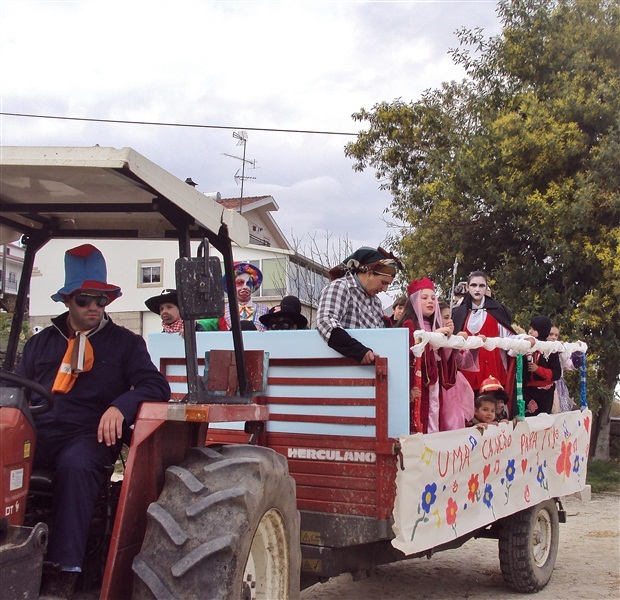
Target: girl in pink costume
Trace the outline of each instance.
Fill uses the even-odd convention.
[[[457,359],[459,352],[445,348],[435,349],[427,345],[421,358],[421,389],[411,387],[411,414],[412,432],[432,433],[449,428],[443,423],[442,406],[445,401],[445,392],[456,385],[457,377]],[[414,345],[414,331],[419,329],[452,335],[454,327],[451,319],[443,320],[434,288],[434,283],[427,278],[410,282],[408,289],[409,301],[397,326],[408,327],[410,334],[410,345]],[[412,354],[410,365],[412,387],[415,379],[416,361]],[[457,420],[449,416],[449,422],[452,423]]]
[[[461,371],[478,371],[475,356],[478,352],[462,351],[455,352],[457,367],[456,382],[453,387],[443,390],[443,401],[440,406],[440,430],[451,430],[464,428],[474,415],[474,393],[468,381]],[[450,306],[445,302],[440,300],[439,305],[444,324],[450,319]],[[460,336],[467,337],[467,333],[459,332]]]

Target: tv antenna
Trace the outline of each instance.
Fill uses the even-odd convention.
[[[235,131],[233,134],[233,138],[238,139],[237,146],[243,146],[243,156],[241,157],[226,153],[222,153],[226,156],[242,161],[242,165],[241,169],[238,169],[234,177],[234,179],[237,184],[241,183],[240,202],[239,212],[242,213],[244,186],[244,181],[248,179],[256,179],[256,177],[246,176],[245,171],[246,164],[251,165],[252,168],[256,168],[256,160],[252,160],[246,159],[246,148],[248,136],[247,131]],[[239,171],[241,171],[241,175],[239,175]]]

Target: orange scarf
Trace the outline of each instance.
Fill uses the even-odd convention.
[[[94,363],[94,354],[92,346],[85,334],[86,332],[77,332],[74,337],[68,340],[68,346],[55,379],[52,389],[52,393],[66,393],[71,390],[79,374],[91,370]]]

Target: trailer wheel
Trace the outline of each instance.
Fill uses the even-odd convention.
[[[158,501],[149,505],[147,528],[141,551],[134,560],[134,598],[267,600],[299,597],[299,577],[301,557],[299,539],[299,515],[296,505],[294,480],[288,475],[287,460],[267,447],[233,445],[189,449],[182,464],[167,468],[164,487]]]
[[[551,578],[557,557],[559,534],[559,521],[557,507],[554,500],[547,500],[531,508],[519,512],[503,520],[499,536],[499,557],[503,577],[511,587],[520,592],[532,593],[543,589]]]

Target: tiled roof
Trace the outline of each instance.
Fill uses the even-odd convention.
[[[241,198],[223,198],[218,202],[225,207],[231,209],[239,209]],[[270,196],[257,196],[255,197],[245,197],[242,199],[244,208],[254,203],[270,198]]]

